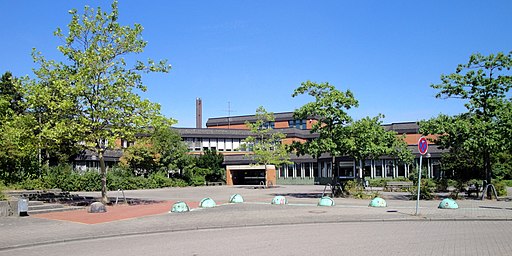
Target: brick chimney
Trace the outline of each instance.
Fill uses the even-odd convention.
[[[202,102],[201,98],[196,98],[196,128],[202,128]]]

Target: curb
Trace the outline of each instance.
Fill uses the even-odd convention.
[[[352,219],[336,220],[318,221],[271,223],[232,225],[224,225],[200,226],[184,228],[175,228],[150,231],[132,232],[117,233],[101,235],[92,235],[81,237],[32,243],[13,245],[4,247],[0,247],[0,252],[14,250],[24,248],[30,248],[53,244],[62,244],[70,242],[99,240],[109,238],[127,237],[131,236],[148,235],[191,231],[204,230],[231,229],[240,228],[263,227],[298,225],[330,224],[339,223],[383,223],[387,222],[391,223],[396,222],[447,222],[451,221],[464,222],[488,222],[493,221],[500,222],[507,221],[512,221],[512,218],[467,218],[463,219],[459,218],[423,218],[419,216],[415,218],[409,218],[383,219]]]

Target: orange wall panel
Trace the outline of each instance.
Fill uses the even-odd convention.
[[[275,122],[275,129],[288,128],[289,126],[288,121],[279,121]]]
[[[232,125],[212,126],[206,128],[217,129],[237,129],[248,130],[249,128],[244,124],[234,124]]]

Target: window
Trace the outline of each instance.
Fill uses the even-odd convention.
[[[291,164],[286,167],[288,167],[287,170],[287,177],[293,177],[294,168],[294,164]]]
[[[286,165],[283,165],[279,167],[279,177],[281,178],[285,178],[286,176],[285,169]]]
[[[307,179],[308,178],[311,176],[311,163],[305,163],[303,164],[304,166],[304,175]]]
[[[234,151],[238,151],[240,147],[240,139],[233,139],[233,149]]]
[[[232,139],[225,139],[225,150],[227,151],[231,151],[232,149],[233,144]]]
[[[224,151],[225,147],[225,143],[224,139],[218,139],[218,146],[217,144],[218,148],[218,151]]]
[[[314,177],[321,177],[320,172],[319,163],[310,163],[312,164]]]
[[[294,177],[300,178],[304,177],[302,176],[302,172],[303,164],[297,163],[296,165],[295,163],[296,176]]]
[[[269,121],[271,122],[265,122],[262,126],[262,128],[266,129],[270,129],[268,128],[274,129],[275,127],[275,122],[273,121]]]
[[[289,125],[289,128],[295,128],[305,130],[307,129],[306,122],[306,120],[304,119],[300,120],[290,120],[288,121]]]
[[[382,161],[380,160],[375,160],[375,176],[378,177],[383,177],[382,168]]]

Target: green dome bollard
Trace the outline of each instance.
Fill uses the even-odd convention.
[[[180,201],[175,203],[174,203],[172,207],[171,212],[186,212],[190,211],[190,209],[188,205],[184,202]]]
[[[272,200],[271,204],[277,204],[281,205],[286,204],[288,203],[286,198],[283,196],[275,196]]]
[[[325,197],[321,197],[318,203],[318,206],[334,206],[335,204],[334,200],[331,198],[327,196],[323,196]]]
[[[210,198],[205,198],[200,201],[199,206],[202,208],[212,208],[216,206],[216,204],[214,200]]]
[[[438,208],[443,209],[457,209],[459,208],[458,205],[455,200],[448,198],[446,198],[441,201],[438,207]]]
[[[231,196],[229,202],[232,203],[243,203],[244,201],[243,197],[239,194],[235,194]]]
[[[387,207],[387,202],[383,199],[379,197],[376,197],[370,201],[369,206],[372,207]]]

